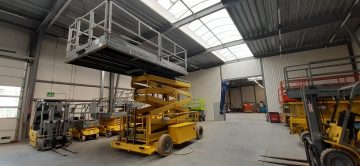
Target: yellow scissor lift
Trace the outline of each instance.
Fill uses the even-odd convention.
[[[147,104],[147,106],[140,108],[127,108],[127,115],[121,118],[120,133],[118,139],[113,141],[111,145],[112,147],[129,151],[141,153],[150,155],[156,152],[162,156],[166,156],[172,153],[173,144],[179,144],[196,139],[200,139],[203,135],[203,131],[202,127],[197,125],[196,122],[198,118],[197,112],[192,112],[183,106],[192,100],[189,91],[191,84],[185,81],[165,78],[153,75],[146,74],[141,76],[132,77],[132,86],[135,90],[134,101],[141,102]]]

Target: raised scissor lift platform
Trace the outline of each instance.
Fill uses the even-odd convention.
[[[186,50],[141,21],[126,10],[121,7],[116,3],[110,0],[106,0],[93,9],[88,13],[81,17],[77,18],[75,22],[69,26],[69,33],[68,37],[66,62],[71,64],[127,75],[139,75],[145,72],[151,74],[172,77],[187,75],[187,55]]]
[[[359,80],[360,76],[358,66],[360,66],[360,56],[354,56],[350,57],[336,58],[327,60],[310,62],[310,63],[298,65],[288,66],[284,68],[284,75],[285,79],[283,84],[280,85],[282,89],[286,89],[286,93],[289,98],[298,99],[302,98],[301,92],[301,88],[304,88],[307,94],[315,94],[319,97],[330,97],[337,96],[338,89],[346,85],[352,84]]]

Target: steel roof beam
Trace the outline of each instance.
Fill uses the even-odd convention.
[[[243,44],[246,42],[242,39],[238,39],[240,40],[237,40],[230,42],[215,46],[211,47],[205,50],[207,51],[204,52],[211,52],[222,49],[238,45]]]
[[[60,8],[64,1],[65,0],[57,0],[51,8],[50,11],[37,27],[35,31],[36,32],[38,32],[44,28],[53,17],[55,12]]]
[[[334,16],[330,16],[322,18],[319,18],[307,21],[301,22],[295,25],[291,25],[284,27],[280,27],[281,33],[282,34],[288,33],[305,29],[309,28],[323,25],[331,23],[343,21],[343,17],[341,15],[338,15]],[[189,55],[189,57],[194,56],[202,55],[202,54],[214,51],[233,46],[256,40],[258,40],[275,36],[279,36],[279,30],[274,30],[274,31],[255,36],[249,37],[244,39],[238,40],[220,45],[209,48],[206,51],[198,53],[194,55]],[[358,11],[354,13],[353,13],[351,18],[359,17],[360,16],[360,12]]]
[[[323,48],[336,46],[340,45],[344,45],[344,44],[348,43],[349,40],[347,39],[341,39],[343,40],[336,41],[327,45],[326,43],[312,44],[302,47],[294,49],[290,49],[282,50],[282,52],[281,52],[278,50],[271,52],[265,53],[258,55],[254,55],[254,57],[261,58],[267,57],[274,56],[282,54],[287,54],[292,53],[305,51],[310,50],[319,49]]]
[[[67,7],[71,2],[73,0],[67,0],[66,2],[60,9],[53,18],[50,22],[47,27],[48,30],[58,18]]]
[[[242,39],[238,39],[240,40],[236,40],[231,42],[226,43],[211,47],[206,49],[205,51],[196,53],[192,55],[187,56],[189,57],[198,56],[204,54],[218,50],[234,46],[242,44],[243,44],[246,42]]]
[[[65,3],[65,0],[57,0],[54,4],[50,10],[50,11],[46,17],[43,20],[36,29],[35,32],[39,32],[41,30],[45,30],[49,28],[53,24],[66,8],[70,3],[73,0],[67,0]]]
[[[215,12],[225,8],[225,7],[222,2],[218,2],[220,3],[215,4],[200,11],[192,14],[191,15],[184,18],[173,23],[173,27],[171,28],[177,28],[192,22],[203,17],[211,14]]]
[[[281,34],[283,34],[297,31],[307,29],[309,28],[323,25],[336,22],[340,22],[343,21],[343,16],[341,15],[331,15],[333,16],[322,17],[306,21],[301,22],[296,24],[284,26],[280,26],[279,29],[275,30],[274,31],[258,35],[253,36],[246,38],[243,39],[246,41],[252,41],[271,37],[280,35],[279,34],[279,30],[281,30]],[[360,15],[360,11],[357,11],[353,13],[350,19],[352,18],[359,17]]]

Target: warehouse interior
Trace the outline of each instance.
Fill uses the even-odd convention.
[[[104,165],[238,165],[261,166],[284,165],[333,166],[343,165],[350,166],[360,165],[360,76],[360,0],[134,0],[0,0],[0,165],[17,166],[27,165],[31,166],[54,165],[58,166],[85,165],[91,166]]]

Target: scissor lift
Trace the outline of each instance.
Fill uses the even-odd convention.
[[[91,103],[78,103],[71,106],[71,114],[73,126],[71,127],[72,136],[80,141],[85,141],[89,139],[90,138],[94,139],[98,139],[99,137],[99,128],[98,130],[99,122],[99,107],[98,102],[95,101]]]
[[[132,78],[132,87],[135,88],[135,101],[145,103],[149,106],[142,108],[129,108],[127,116],[123,117],[121,128],[121,133],[118,139],[112,142],[112,147],[129,151],[137,152],[150,155],[156,152],[162,156],[166,156],[172,153],[173,144],[181,144],[202,137],[203,131],[202,127],[197,125],[196,121],[198,120],[197,112],[191,112],[183,106],[191,101],[191,95],[188,91],[191,85],[190,83],[182,80],[175,80],[147,74],[135,77]]]
[[[132,83],[132,87],[135,88],[135,95],[134,100],[148,105],[143,108],[138,107],[129,103],[126,108],[127,115],[121,118],[120,133],[119,139],[112,142],[112,147],[126,150],[148,154],[158,152],[162,157],[171,154],[173,144],[178,144],[198,138],[201,138],[203,132],[202,127],[196,125],[197,112],[191,112],[183,106],[191,101],[191,95],[188,91],[191,85],[189,82],[174,79],[178,76],[187,75],[187,51],[183,48],[165,36],[161,34],[134,16],[125,9],[119,6],[115,1],[110,0],[106,0],[83,16],[76,19],[74,23],[69,26],[69,33],[66,52],[66,62],[72,64],[96,69],[110,72],[133,76]]]

